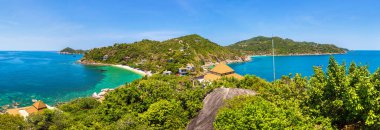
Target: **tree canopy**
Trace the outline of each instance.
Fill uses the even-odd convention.
[[[167,70],[177,73],[179,67],[185,67],[189,63],[193,64],[198,72],[203,71],[201,67],[205,62],[209,62],[224,61],[228,59],[233,60],[240,59],[242,55],[236,51],[232,51],[228,49],[210,41],[198,35],[194,34],[163,41],[161,43],[160,41],[144,40],[128,44],[127,43],[115,44],[111,46],[93,49],[86,53],[82,61],[87,62],[107,63],[112,64],[122,64],[137,68],[144,70],[150,70],[156,72],[161,72]]]

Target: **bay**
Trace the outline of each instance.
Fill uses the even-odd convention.
[[[326,70],[331,55],[306,55],[304,56],[275,56],[276,74],[276,79],[280,78],[284,75],[292,75],[294,76],[297,72],[303,76],[310,76],[314,74],[313,70],[313,66],[319,66]],[[255,75],[264,79],[268,81],[273,81],[273,67],[272,56],[253,56],[252,58],[253,60],[249,62],[229,64],[229,66],[235,70],[239,74],[244,75],[248,74]],[[380,66],[380,51],[350,51],[346,54],[338,54],[332,55],[339,63],[346,63],[348,67],[350,63],[354,62],[358,64],[356,65],[367,66],[371,72],[375,72]]]
[[[75,98],[89,96],[94,92],[98,92],[104,88],[115,88],[128,82],[131,82],[142,77],[142,76],[127,70],[109,66],[88,66],[74,63],[84,55],[62,55],[55,52],[39,52],[17,51],[0,51],[0,106],[17,102],[23,106],[32,105],[31,99],[36,99],[41,100],[50,105],[71,100]]]

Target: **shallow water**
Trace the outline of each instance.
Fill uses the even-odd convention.
[[[64,102],[79,97],[84,97],[89,96],[94,92],[98,92],[104,88],[114,88],[137,79],[141,78],[141,76],[130,71],[110,66],[87,66],[74,63],[82,57],[82,55],[61,55],[54,52],[18,52],[0,51],[0,106],[17,102],[24,106],[32,104],[31,100],[34,99],[42,100],[48,104],[53,105],[59,102]]]

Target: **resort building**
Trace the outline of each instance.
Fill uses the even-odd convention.
[[[110,57],[108,55],[104,55],[103,57],[103,61],[105,61]]]
[[[165,71],[164,70],[163,75],[171,75],[173,73],[170,71]]]
[[[128,61],[132,58],[128,56],[127,56],[125,58],[124,56],[124,61]]]
[[[54,109],[54,107],[51,107],[47,105],[42,101],[38,100],[40,101],[35,102],[32,106],[20,108],[10,109],[9,109],[5,112],[8,113],[12,115],[19,115],[24,117],[24,118],[32,114],[41,112],[42,111],[46,109]]]
[[[191,72],[195,71],[195,69],[194,65],[189,63],[189,64],[186,65],[186,69]]]
[[[228,77],[228,78],[232,77],[237,79],[239,80],[244,78],[244,77],[236,73],[235,72],[235,71],[224,63],[219,63],[221,64],[216,65],[214,68],[209,71],[209,73],[204,76],[204,80],[207,81],[212,81],[217,80],[223,77]]]
[[[178,69],[180,70],[178,72],[180,76],[184,76],[188,73],[187,70],[188,72],[187,68],[182,67]]]

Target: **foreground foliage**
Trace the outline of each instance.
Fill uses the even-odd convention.
[[[260,96],[252,96],[250,97],[242,96],[229,101],[223,109],[219,110],[219,112],[214,125],[217,129],[270,129],[274,128],[289,129],[333,129],[328,119],[324,118],[320,118],[314,119],[313,117],[303,114],[298,102],[292,99],[282,101],[280,100],[272,102],[267,100]]]
[[[211,87],[204,89],[203,86],[192,81],[190,77],[164,76],[156,75],[149,78],[143,78],[125,86],[119,88],[108,94],[102,103],[92,98],[80,98],[58,106],[59,110],[53,111],[47,110],[41,113],[35,114],[27,118],[27,122],[33,129],[108,129],[112,130],[117,129],[184,129],[191,118],[193,118],[202,107],[202,100],[208,92],[212,90]]]
[[[0,128],[1,130],[10,129],[21,129],[28,128],[28,124],[23,120],[23,117],[19,116],[14,116],[7,114],[0,114]]]
[[[380,129],[380,69],[371,75],[366,66],[361,66],[357,67],[353,62],[346,73],[346,65],[339,65],[334,59],[330,59],[330,63],[327,69],[327,73],[324,73],[321,68],[315,68],[315,73],[310,80],[310,84],[307,89],[307,97],[305,101],[306,110],[313,115],[320,115],[331,118],[334,124],[340,127],[347,125],[352,125],[365,126],[372,129]]]
[[[285,76],[280,80],[274,82],[271,88],[266,87],[257,97],[247,97],[233,100],[228,103],[224,109],[220,110],[215,123],[215,127],[219,129],[241,129],[252,129],[281,128],[300,129],[343,128],[347,127],[349,128],[380,129],[380,76],[380,69],[371,75],[366,66],[356,66],[353,62],[346,72],[347,68],[344,64],[340,65],[331,57],[326,73],[319,67],[314,68],[315,74],[308,80],[297,74],[292,78]]]

